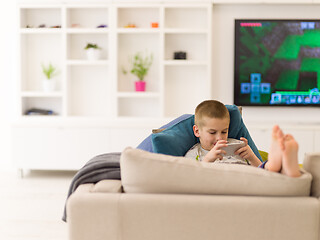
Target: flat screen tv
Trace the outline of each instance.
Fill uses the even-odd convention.
[[[235,22],[235,54],[234,89],[234,104],[242,106],[320,106],[320,28],[320,20],[269,20],[237,19]]]

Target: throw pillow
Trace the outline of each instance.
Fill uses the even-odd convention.
[[[142,141],[137,147],[139,149],[151,152],[153,152],[152,139],[152,135],[150,134],[147,138]],[[186,119],[193,115],[191,114],[184,114],[164,125],[159,128],[164,129],[169,127]]]

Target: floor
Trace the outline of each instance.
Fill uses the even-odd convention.
[[[15,172],[0,172],[0,239],[9,240],[68,240],[67,224],[61,220],[68,189],[75,172],[43,171],[29,171],[24,173],[23,179]]]

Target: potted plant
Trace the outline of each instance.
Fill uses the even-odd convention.
[[[131,68],[130,72],[138,78],[138,81],[135,81],[135,90],[138,91],[145,91],[146,81],[145,83],[144,79],[148,72],[152,64],[153,60],[153,54],[147,54],[144,56],[141,51],[132,56],[129,61],[131,64]],[[125,70],[124,73],[126,73]]]
[[[86,47],[84,48],[86,51],[87,59],[91,61],[92,61],[100,59],[101,48],[96,44],[92,43],[87,43]]]
[[[42,86],[44,91],[48,92],[53,91],[55,90],[56,82],[55,78],[54,78],[58,73],[56,66],[55,68],[50,62],[49,65],[45,66],[46,65],[42,64],[42,70],[45,76],[45,77],[42,82]]]

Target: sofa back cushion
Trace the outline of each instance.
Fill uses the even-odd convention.
[[[233,195],[277,196],[309,196],[310,192],[311,174],[305,172],[301,177],[293,178],[277,173],[254,167],[245,165],[231,164],[218,164],[199,162],[191,159],[147,152],[139,149],[127,148],[122,152],[120,160],[122,185],[124,192],[131,193],[168,193],[191,194],[210,194]]]

